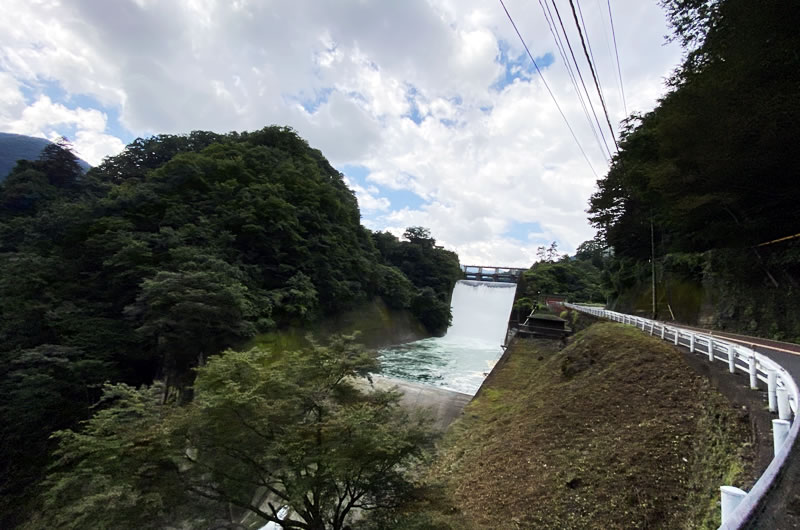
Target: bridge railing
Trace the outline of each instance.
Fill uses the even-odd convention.
[[[740,528],[753,519],[786,463],[800,430],[800,421],[791,421],[797,413],[800,396],[796,382],[782,366],[768,357],[742,345],[705,333],[644,318],[593,307],[565,303],[568,308],[595,316],[635,326],[645,332],[677,345],[687,347],[690,352],[706,356],[709,362],[722,361],[732,374],[737,370],[749,374],[750,389],[759,390],[759,380],[767,385],[769,410],[778,413],[779,419],[773,420],[774,455],[771,462],[749,492],[727,485],[721,486],[721,501],[722,523],[720,529],[731,530]]]

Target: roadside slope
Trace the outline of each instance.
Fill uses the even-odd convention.
[[[444,484],[447,496],[470,524],[483,528],[529,528],[534,527],[589,528],[625,527],[714,528],[718,525],[718,488],[723,483],[745,484],[752,478],[748,463],[751,459],[748,415],[732,407],[703,377],[696,375],[678,351],[631,328],[611,323],[597,323],[576,336],[565,349],[558,351],[558,342],[515,340],[508,358],[446,435],[430,479]]]

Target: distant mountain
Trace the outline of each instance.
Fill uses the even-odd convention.
[[[9,133],[0,133],[0,181],[4,180],[14,167],[17,161],[22,159],[29,160],[34,160],[38,159],[41,152],[45,147],[51,143],[49,140],[41,138]],[[79,164],[86,170],[90,168],[89,164],[84,161],[79,159]]]

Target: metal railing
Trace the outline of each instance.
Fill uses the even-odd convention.
[[[800,430],[800,422],[791,420],[797,412],[800,395],[797,384],[786,369],[768,357],[742,345],[705,333],[644,318],[593,307],[565,303],[568,308],[595,316],[634,326],[653,336],[657,336],[676,345],[687,347],[690,352],[707,356],[709,362],[723,361],[731,374],[738,370],[749,374],[750,389],[759,390],[759,381],[767,385],[769,410],[778,413],[779,419],[773,420],[773,440],[774,454],[773,459],[749,492],[727,485],[721,486],[721,501],[722,523],[720,529],[731,530],[740,528],[754,517],[787,461],[792,448]]]

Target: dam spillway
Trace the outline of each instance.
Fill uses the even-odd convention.
[[[489,371],[501,355],[509,318],[516,290],[516,284],[462,280],[455,285],[451,299],[452,323],[444,337],[434,337],[383,349],[379,351],[383,375],[414,382],[428,384],[468,394],[475,394]]]

